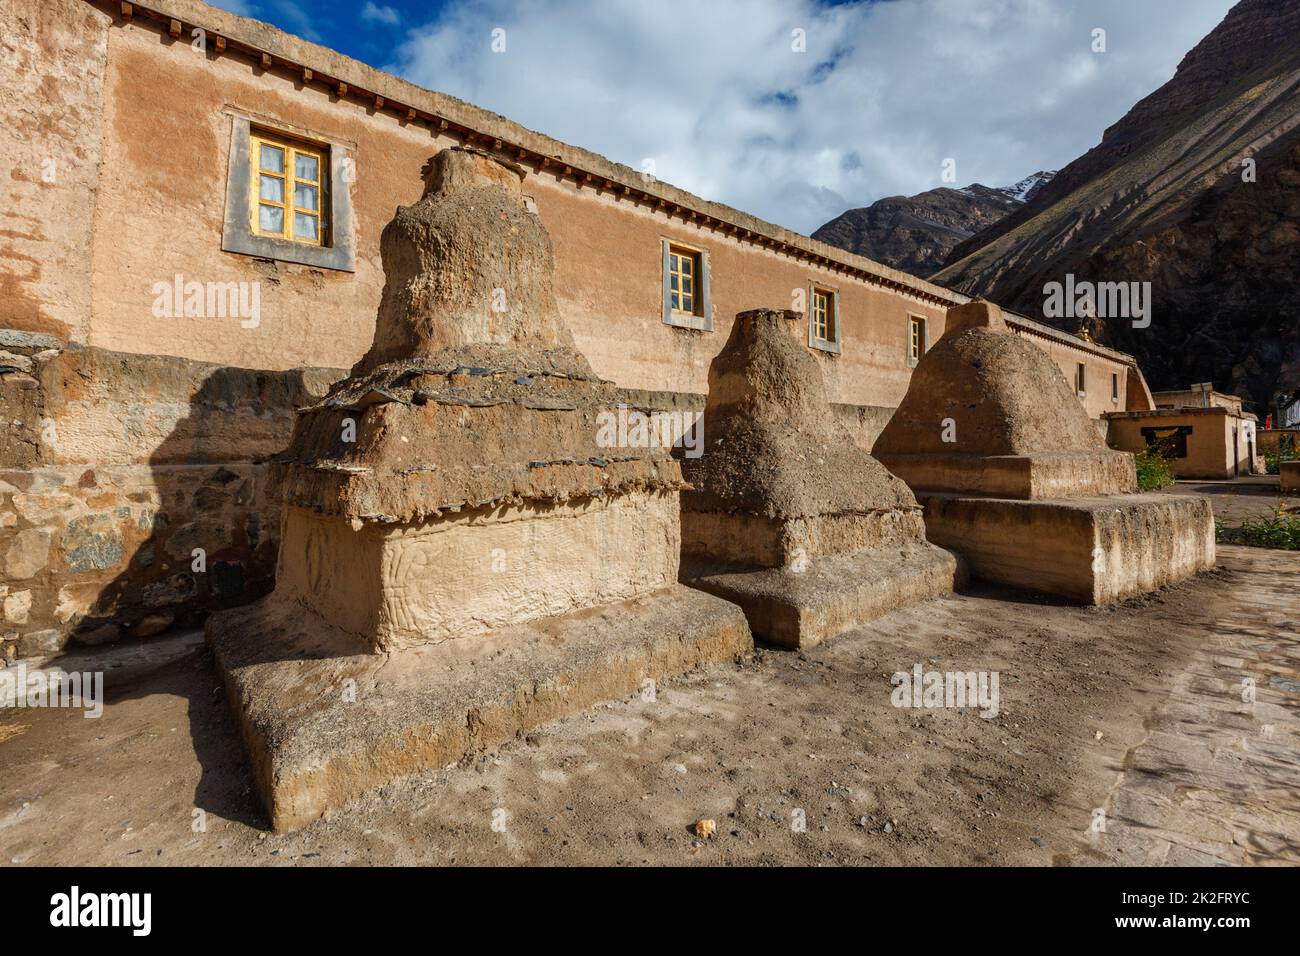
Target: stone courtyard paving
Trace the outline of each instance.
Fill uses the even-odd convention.
[[[1183,667],[1161,709],[1146,721],[1147,736],[1127,754],[1110,800],[1110,818],[1102,847],[1109,862],[1184,865],[1300,863],[1300,766],[1297,762],[1297,706],[1300,702],[1300,555],[1257,549],[1220,548],[1230,565],[1244,573],[1243,586],[1216,617],[1214,634]]]
[[[71,710],[0,711],[0,865],[147,864],[823,864],[1092,865],[1217,863],[1259,865],[1300,863],[1300,553],[1223,547],[1218,571],[1113,608],[1083,608],[985,586],[908,608],[804,653],[764,649],[749,661],[705,668],[659,686],[654,696],[620,699],[546,726],[491,753],[398,781],[288,835],[271,834],[255,798],[235,729],[206,650],[195,634],[58,661],[62,668],[106,670],[108,705],[99,720]],[[999,715],[985,720],[973,710],[895,708],[890,676],[919,664],[926,670],[999,672]],[[701,842],[687,828],[700,817],[717,820],[715,838]]]
[[[1229,525],[1239,525],[1246,519],[1276,516],[1281,509],[1286,513],[1300,513],[1300,496],[1281,495],[1278,475],[1242,477],[1230,480],[1214,481],[1190,479],[1180,480],[1168,489],[1169,493],[1187,495],[1204,495],[1211,499],[1216,518]]]

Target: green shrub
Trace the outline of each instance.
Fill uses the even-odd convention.
[[[1135,461],[1139,491],[1156,491],[1172,485],[1175,480],[1172,467],[1169,460],[1160,455],[1156,449],[1148,448],[1135,455]]]
[[[1264,460],[1267,474],[1276,475],[1280,473],[1280,462],[1296,460],[1300,456],[1292,447],[1283,447],[1276,451],[1263,453]]]
[[[1216,520],[1217,539],[1220,543],[1289,550],[1300,550],[1300,515],[1279,514],[1274,516],[1248,519],[1238,526],[1228,526]]]

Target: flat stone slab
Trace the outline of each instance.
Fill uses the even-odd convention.
[[[743,613],[736,605],[676,584],[651,595],[480,636],[380,654],[368,653],[354,639],[298,605],[270,599],[210,617],[206,633],[250,756],[256,785],[277,833],[297,828],[360,794],[405,775],[454,763],[469,753],[495,746],[544,722],[641,690],[645,681],[674,676],[702,664],[729,660],[753,651],[753,641]]]
[[[753,634],[767,642],[796,649],[808,648],[900,608],[953,591],[965,574],[955,554],[922,542],[911,547],[870,550],[842,556],[822,556],[811,560],[803,572],[785,568],[719,569],[696,558],[683,560],[682,582],[725,599],[743,608]]]
[[[1013,499],[1048,499],[1083,495],[1098,496],[1136,492],[1136,472],[1131,456],[1103,449],[1092,452],[1053,452],[1027,455],[923,454],[880,454],[879,461],[913,487],[953,494],[984,494]]]
[[[1165,494],[1142,494],[1032,501],[933,494],[922,491],[916,495],[925,508],[926,539],[962,554],[975,577],[1097,605],[1113,603],[1178,581],[1215,567],[1215,525],[1209,499]]]

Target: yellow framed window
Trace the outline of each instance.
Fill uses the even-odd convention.
[[[669,255],[671,308],[675,312],[693,315],[699,315],[701,259],[699,252],[676,246],[670,246]]]
[[[837,331],[835,327],[836,316],[835,311],[834,292],[814,287],[811,296],[811,310],[812,334],[815,340],[832,343],[837,341]]]
[[[913,364],[918,363],[924,352],[925,346],[925,320],[914,316],[910,318],[909,345],[909,359]]]
[[[324,188],[327,172],[327,152],[322,148],[262,131],[253,131],[250,136],[252,229],[254,234],[314,245],[323,245],[328,224],[324,214]]]

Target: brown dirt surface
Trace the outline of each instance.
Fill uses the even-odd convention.
[[[131,645],[60,662],[65,669],[106,669],[108,707],[98,721],[71,710],[7,710],[0,719],[0,860],[7,864],[890,864],[1027,865],[1147,862],[1300,863],[1299,722],[1295,710],[1300,602],[1294,589],[1300,554],[1224,547],[1219,571],[1109,609],[1079,608],[989,587],[915,605],[805,653],[763,650],[741,664],[706,667],[643,694],[595,707],[456,766],[399,780],[292,834],[271,836],[252,790],[234,727],[206,650],[192,638]],[[998,670],[1001,708],[994,720],[956,709],[898,709],[891,705],[891,674],[917,665],[940,671]],[[715,836],[702,841],[687,829],[701,817],[718,821]],[[1240,703],[1243,674],[1258,685],[1258,703]],[[1105,835],[1089,831],[1098,807],[1110,815]],[[206,813],[206,831],[193,830],[196,807]],[[806,832],[791,826],[802,810]]]

